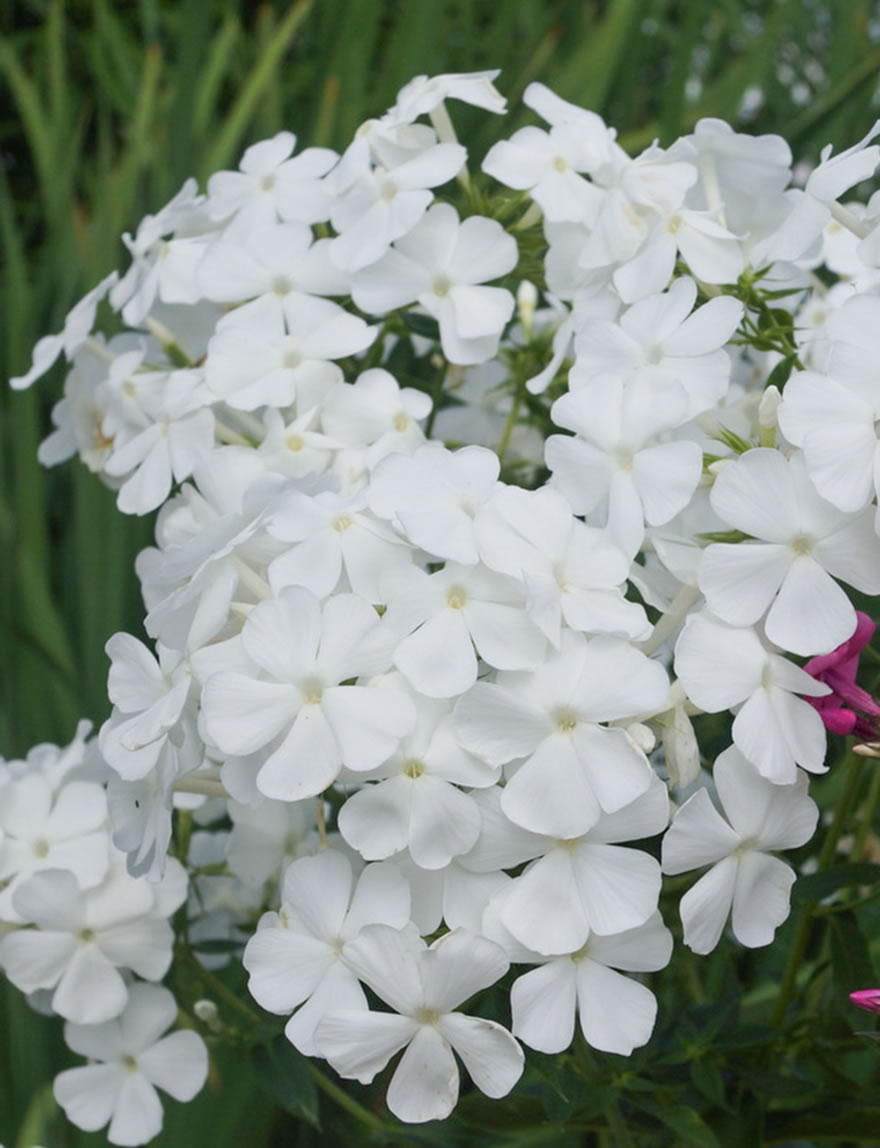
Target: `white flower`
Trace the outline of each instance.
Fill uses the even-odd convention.
[[[504,975],[510,965],[501,948],[485,938],[459,930],[445,934],[429,948],[414,934],[375,924],[347,947],[348,966],[396,1013],[341,1011],[325,1018],[315,1032],[316,1048],[342,1076],[369,1083],[397,1051],[407,1048],[391,1079],[386,1099],[389,1109],[405,1123],[420,1123],[449,1116],[458,1099],[459,1073],[452,1050],[458,1053],[478,1089],[494,1098],[507,1095],[521,1075],[524,1061],[522,1050],[507,1030],[495,1022],[458,1013],[456,1007],[477,992],[492,985]]]
[[[133,985],[125,1011],[116,1019],[92,1026],[65,1024],[65,1040],[72,1050],[90,1059],[90,1065],[67,1070],[55,1077],[54,1096],[70,1121],[85,1131],[97,1131],[109,1122],[108,1141],[114,1145],[133,1146],[147,1143],[161,1131],[163,1120],[162,1107],[155,1088],[160,1088],[179,1101],[189,1101],[202,1089],[208,1073],[208,1054],[201,1036],[189,1029],[161,1037],[177,1017],[177,1007],[172,995],[165,987]]]
[[[708,865],[713,867],[682,897],[681,910],[685,942],[695,953],[709,953],[716,945],[732,907],[733,934],[748,948],[771,944],[776,929],[789,914],[789,892],[797,874],[779,859],[765,855],[765,851],[797,848],[812,837],[818,818],[818,808],[807,795],[807,776],[799,771],[792,785],[778,785],[764,778],[733,746],[716,758],[713,775],[728,824],[714,808],[705,788],[698,791],[681,807],[663,840],[663,868],[666,873],[677,874]]]
[[[279,913],[266,914],[244,952],[243,965],[250,975],[248,989],[261,1006],[277,1014],[293,1013],[285,1028],[285,1035],[302,1054],[315,1056],[314,1030],[325,1015],[339,1008],[367,1010],[367,1001],[347,961],[347,951],[366,926],[378,923],[400,929],[409,923],[410,897],[407,882],[392,865],[368,865],[354,883],[350,862],[343,854],[329,850],[292,862],[284,875]]]
[[[336,779],[342,766],[359,771],[373,769],[388,757],[416,720],[411,699],[400,692],[340,683],[363,674],[387,669],[384,641],[375,610],[364,600],[350,593],[330,598],[322,609],[315,595],[299,587],[287,587],[274,599],[262,603],[252,610],[242,631],[242,643],[253,668],[249,673],[223,672],[210,676],[203,691],[201,719],[207,736],[226,754],[248,754],[268,746],[257,777],[258,790],[269,798],[291,801],[317,795]]]
[[[856,624],[855,610],[844,591],[834,581],[835,576],[865,593],[880,594],[880,539],[876,536],[870,510],[848,515],[820,497],[810,480],[801,454],[797,453],[788,460],[776,450],[760,448],[749,451],[722,469],[711,491],[711,506],[724,522],[756,539],[735,544],[717,543],[708,546],[699,569],[698,582],[712,611],[730,624],[744,626],[758,622],[766,612],[765,630],[769,640],[800,656],[829,652],[852,635]]]
[[[637,972],[656,971],[666,966],[672,953],[672,936],[663,924],[658,912],[641,926],[608,936],[592,935],[583,947],[568,955],[546,961],[541,966],[519,977],[510,990],[514,1034],[531,1047],[552,1055],[570,1047],[574,1034],[574,1023],[576,1015],[585,1041],[595,1049],[627,1056],[650,1040],[658,1005],[652,992],[644,985],[615,971]]]
[[[439,322],[442,351],[450,362],[466,365],[486,361],[496,353],[500,337],[515,308],[514,296],[507,290],[482,285],[513,270],[518,258],[517,243],[496,221],[475,215],[461,222],[453,206],[439,203],[431,208],[414,229],[396,243],[378,262],[355,274],[351,296],[361,309],[378,315],[417,302]]]
[[[621,639],[599,636],[588,640],[582,635],[564,630],[560,645],[535,672],[499,673],[496,684],[478,682],[455,706],[455,727],[463,746],[495,765],[524,759],[503,790],[502,807],[513,822],[529,830],[562,838],[576,838],[594,826],[602,813],[620,809],[648,790],[653,776],[645,756],[623,729],[600,725],[662,708],[668,695],[668,681],[663,668]]]
[[[62,1016],[79,1024],[99,1024],[122,1013],[130,991],[118,968],[129,968],[147,980],[158,980],[166,973],[172,958],[173,933],[166,920],[154,915],[154,894],[148,882],[131,878],[116,866],[98,888],[81,891],[73,874],[66,870],[46,870],[36,873],[18,887],[12,901],[20,918],[37,926],[10,933],[0,943],[0,962],[10,981],[24,992],[52,988],[52,1008]]]
[[[14,389],[25,389],[49,370],[63,350],[66,358],[70,361],[91,333],[98,305],[118,280],[118,274],[114,271],[106,277],[94,288],[75,304],[66,317],[62,333],[42,337],[34,347],[31,367],[25,375],[10,379],[10,386]]]
[[[816,709],[796,694],[820,698],[831,690],[789,660],[766,648],[754,629],[732,627],[704,612],[688,618],[675,647],[675,670],[690,700],[710,714],[736,708],[732,731],[735,744],[768,780],[787,786],[796,780],[796,764],[811,772],[825,772],[826,731]]]
[[[221,221],[235,215],[235,226],[248,229],[259,224],[272,223],[279,217],[283,220],[310,223],[320,222],[329,218],[331,199],[321,180],[338,159],[335,152],[325,148],[309,148],[293,157],[297,137],[287,131],[281,131],[271,138],[250,146],[244,153],[237,172],[222,171],[213,174],[208,181],[206,210],[211,219]]]

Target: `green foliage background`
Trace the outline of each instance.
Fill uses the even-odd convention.
[[[395,0],[308,0],[255,4],[242,0],[5,0],[0,7],[0,377],[23,372],[37,337],[58,328],[71,303],[125,257],[119,235],[169,199],[187,176],[235,166],[243,146],[286,127],[305,143],[342,147],[360,122],[390,105],[398,88],[415,74],[503,67],[499,84],[513,110],[504,120],[454,107],[461,136],[478,160],[494,139],[529,121],[517,101],[528,82],[541,79],[564,97],[603,114],[629,149],[671,141],[703,115],[719,116],[749,131],[784,133],[796,156],[815,160],[821,145],[849,146],[864,134],[878,114],[880,7],[866,0]],[[722,955],[702,964],[672,963],[657,1039],[633,1060],[534,1058],[537,1066],[515,1102],[488,1108],[466,1103],[458,1122],[397,1137],[397,1143],[489,1144],[481,1123],[497,1127],[490,1142],[514,1146],[596,1144],[608,1110],[614,1125],[623,1104],[639,1144],[754,1145],[760,1142],[880,1142],[875,1049],[852,1035],[853,1018],[834,1002],[846,961],[873,976],[868,938],[880,931],[870,903],[863,914],[848,910],[820,934],[792,920],[771,954]],[[150,539],[151,523],[119,516],[111,494],[77,464],[46,474],[34,460],[61,372],[24,394],[0,392],[0,754],[11,758],[39,741],[67,742],[79,716],[106,717],[104,641],[119,628],[139,633],[142,615],[133,569],[134,553]],[[278,1108],[240,1056],[228,1054],[199,1102],[183,1107],[169,1103],[163,1145],[305,1145],[387,1142],[381,1123],[352,1125],[336,1097],[322,1103],[322,1131]],[[38,1021],[15,992],[0,989],[0,1143],[21,1148],[103,1144],[59,1121],[47,1084],[68,1060],[55,1025]],[[776,1032],[743,1020],[737,980],[774,984],[791,944],[801,945],[805,971],[793,990],[811,992],[825,1027],[794,1033],[808,1059],[790,1060]],[[301,1117],[315,1112],[314,1080],[293,1062],[273,1064],[283,1100]],[[827,804],[845,787],[852,810],[861,809],[868,777],[852,763],[814,792]],[[658,1109],[647,1080],[662,1081],[667,1099]],[[627,1142],[618,1120],[606,1143]],[[827,1043],[843,1032],[845,1053]],[[596,1081],[585,1100],[583,1078]]]

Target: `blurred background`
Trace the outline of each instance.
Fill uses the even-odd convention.
[[[224,0],[1,0],[0,16],[0,376],[25,372],[36,338],[58,329],[70,305],[112,268],[127,265],[120,235],[167,201],[187,177],[236,166],[243,147],[287,127],[306,145],[343,148],[360,122],[391,105],[398,89],[414,75],[502,68],[497,85],[510,101],[510,115],[501,119],[458,104],[451,110],[461,138],[472,150],[474,170],[492,141],[534,119],[518,102],[527,83],[540,79],[566,99],[601,113],[629,150],[671,142],[703,116],[722,117],[742,131],[784,134],[797,158],[809,165],[827,142],[837,149],[856,143],[880,114],[880,5],[866,0],[494,0],[301,0],[297,3]],[[99,724],[107,714],[105,640],[118,629],[140,633],[142,611],[133,570],[133,555],[151,539],[151,521],[126,519],[116,511],[113,496],[77,463],[44,473],[35,461],[63,375],[62,364],[28,393],[0,392],[0,757],[19,756],[38,741],[68,742],[80,716]],[[53,1024],[38,1024],[18,994],[0,992],[0,1142],[9,1148],[104,1143],[56,1122],[48,1083],[67,1059]],[[333,1143],[308,1125],[286,1122],[269,1099],[254,1101],[253,1082],[231,1059],[219,1089],[206,1091],[196,1103],[168,1112],[163,1144],[197,1145]]]

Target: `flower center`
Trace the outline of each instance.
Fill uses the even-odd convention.
[[[416,759],[410,759],[405,763],[403,771],[404,775],[412,779],[416,779],[420,777],[424,774],[425,770],[424,764]]]
[[[337,532],[342,533],[348,530],[353,524],[353,519],[349,514],[343,513],[334,517],[331,521],[332,528]]]
[[[792,549],[797,556],[810,556],[813,550],[814,542],[811,538],[805,535],[799,535],[792,541]]]
[[[276,184],[276,177],[274,173],[270,173],[263,176],[260,182],[260,189],[267,192],[274,188]]]
[[[303,450],[305,445],[305,440],[301,435],[294,433],[287,438],[287,448],[292,452],[299,452]]]
[[[79,935],[80,941],[85,944],[92,943],[95,939],[96,934],[93,929],[87,927],[80,930]]]
[[[293,283],[286,275],[278,275],[272,281],[270,286],[272,291],[279,296],[284,296],[293,290]]]
[[[285,369],[295,369],[301,365],[303,358],[301,351],[297,348],[291,348],[283,353],[282,364]]]
[[[558,730],[563,733],[571,733],[576,727],[578,723],[578,719],[575,714],[567,710],[557,712],[555,719]]]
[[[305,705],[320,704],[323,694],[323,683],[316,677],[311,677],[302,682],[300,687]]]
[[[32,851],[35,858],[44,859],[49,855],[50,848],[47,840],[41,838],[35,841],[32,846]]]
[[[447,594],[447,603],[450,608],[460,610],[463,608],[467,601],[467,590],[461,585],[455,584],[448,589]]]
[[[122,1064],[126,1071],[131,1072],[137,1071],[138,1066],[135,1058],[130,1054],[124,1054],[120,1059]]]
[[[393,416],[392,425],[394,430],[400,432],[406,431],[409,427],[411,422],[410,418],[406,412],[401,411]]]
[[[445,297],[449,294],[452,284],[449,278],[442,274],[435,277],[432,286],[433,292],[439,297]]]
[[[553,158],[553,165],[556,171],[562,173],[566,172],[568,169],[568,164],[564,157],[558,155]]]

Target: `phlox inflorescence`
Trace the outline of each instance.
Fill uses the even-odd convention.
[[[66,1020],[70,1048],[104,1064],[61,1073],[54,1091],[71,1120],[120,1144],[145,1143],[162,1125],[155,1085],[187,1100],[205,1080],[205,1045],[223,1032],[197,1007],[185,1033],[162,1038],[177,1009],[163,987],[175,938],[205,974],[242,959],[251,993],[299,1050],[366,1084],[402,1051],[386,1095],[391,1113],[411,1123],[449,1116],[459,1098],[459,1059],[475,1086],[493,1098],[508,1094],[525,1068],[522,1045],[549,1054],[569,1048],[576,1028],[593,1048],[627,1055],[650,1040],[658,1005],[643,976],[668,964],[673,939],[658,910],[664,876],[710,867],[680,900],[685,944],[702,954],[718,945],[730,914],[736,943],[767,946],[787,914],[795,870],[771,854],[806,844],[818,819],[807,776],[825,771],[826,727],[837,733],[826,670],[860,625],[846,588],[878,594],[876,313],[878,212],[837,201],[878,165],[873,134],[839,157],[825,155],[803,191],[791,188],[791,154],[781,138],[743,136],[719,120],[702,120],[690,136],[631,158],[599,117],[532,83],[524,101],[544,121],[492,146],[477,175],[453,129],[447,102],[505,111],[489,73],[415,78],[383,117],[365,123],[342,156],[281,133],[246,150],[238,171],[213,174],[204,193],[192,182],[124,239],[133,261],[85,296],[13,385],[27,387],[63,354],[71,368],[40,459],[52,465],[76,453],[116,491],[122,513],[158,512],[154,544],[137,559],[151,647],[125,633],[108,641],[110,715],[97,736],[0,765],[0,965],[12,983]],[[765,277],[789,314],[770,352],[748,346]],[[857,247],[823,247],[845,290],[824,289],[814,256],[829,219],[856,224]],[[732,714],[731,741],[713,771],[690,719],[699,713]],[[503,980],[513,965],[508,1012],[490,1020],[459,1008]],[[542,282],[523,278],[522,234],[543,252]],[[101,306],[118,312],[127,330],[107,340],[92,330]],[[811,326],[818,292],[829,315]],[[664,834],[659,861],[643,843]],[[162,1067],[173,1046],[179,1076]]]

